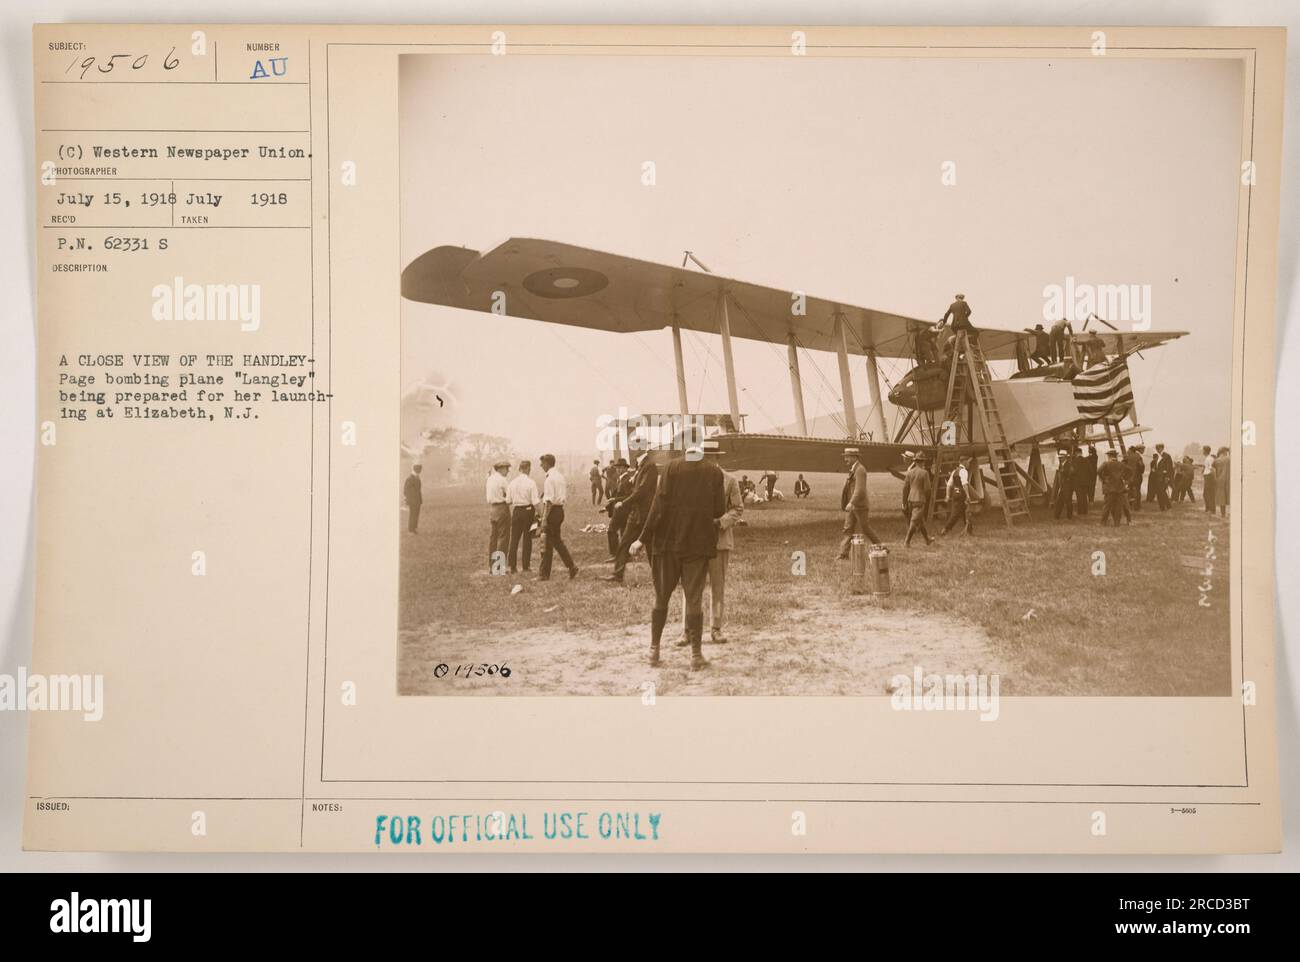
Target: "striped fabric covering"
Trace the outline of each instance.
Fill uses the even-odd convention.
[[[1072,383],[1075,401],[1081,416],[1091,419],[1104,419],[1117,422],[1130,410],[1134,401],[1126,356],[1122,356],[1107,364],[1088,369],[1076,375]]]

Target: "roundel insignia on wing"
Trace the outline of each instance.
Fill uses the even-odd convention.
[[[578,267],[549,268],[536,271],[524,278],[523,285],[528,291],[541,297],[552,299],[562,299],[586,296],[599,292],[608,285],[608,278],[598,271]]]

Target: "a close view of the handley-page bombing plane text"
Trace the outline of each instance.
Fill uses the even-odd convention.
[[[1274,670],[1274,335],[1285,31],[1273,28],[431,27],[53,24],[34,28],[37,365],[35,649],[21,675],[0,677],[0,698],[26,710],[29,742],[22,843],[28,850],[655,853],[1249,853],[1281,846]]]

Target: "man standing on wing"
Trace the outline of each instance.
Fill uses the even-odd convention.
[[[939,322],[941,326],[951,320],[951,329],[953,333],[963,332],[969,334],[976,334],[976,330],[970,322],[972,311],[965,299],[965,294],[957,293],[954,300],[949,306]]]
[[[1056,321],[1051,327],[1049,337],[1049,351],[1053,364],[1065,360],[1069,352],[1067,345],[1068,339],[1073,336],[1072,325],[1068,319],[1063,318]]]

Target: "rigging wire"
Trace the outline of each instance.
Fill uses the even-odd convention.
[[[836,391],[835,386],[821,368],[812,350],[805,347],[796,335],[795,339],[797,347],[803,349],[806,357],[811,361],[814,370],[827,394],[833,399],[833,403],[825,406],[826,413],[817,415],[814,417],[827,417],[837,429],[847,436],[847,426],[841,415],[834,413],[835,405],[842,401],[842,396]],[[820,402],[823,395],[820,389],[816,398]],[[814,387],[818,386],[814,381]]]

